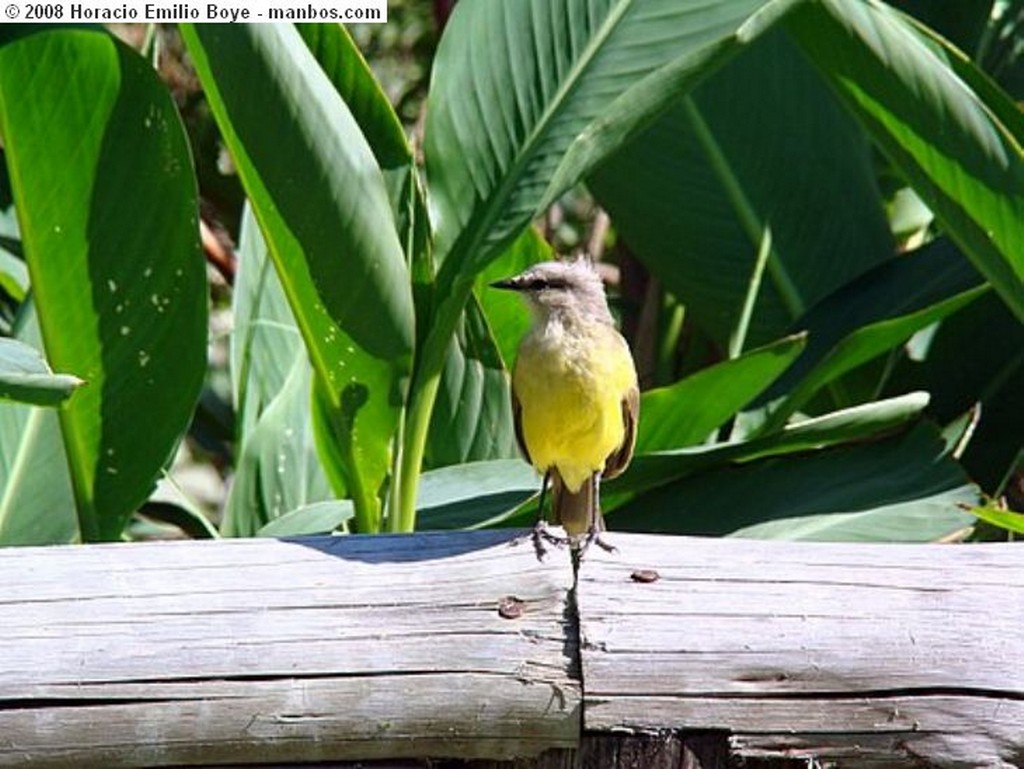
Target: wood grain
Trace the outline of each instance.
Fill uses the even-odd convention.
[[[1,764],[117,766],[315,761],[432,755],[492,758],[535,755],[548,748],[576,746],[580,735],[581,705],[574,620],[567,608],[574,577],[567,553],[555,551],[539,564],[531,546],[509,547],[507,531],[436,535],[142,544],[6,550],[0,552],[0,754]],[[499,615],[498,603],[508,595],[522,600],[522,615],[510,620]]]
[[[570,555],[557,547],[540,563],[530,545],[509,546],[510,532],[451,533],[408,536],[193,542],[0,550],[0,765],[46,766],[277,765],[412,766],[529,769],[707,769],[820,767],[1024,767],[1024,552],[1019,545],[902,546],[800,544],[607,533],[617,552],[589,549],[575,585]]]
[[[840,761],[840,766],[1024,766],[1024,554],[1019,545],[948,546],[844,545],[683,538],[614,534],[607,538],[620,549],[610,554],[592,548],[580,571],[578,593],[585,692],[585,728],[592,730],[722,730],[731,734],[732,753],[744,758],[801,757]],[[638,583],[632,576],[640,570],[656,570],[658,580]]]

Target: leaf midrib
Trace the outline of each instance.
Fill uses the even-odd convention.
[[[634,4],[633,0],[622,0],[612,8],[565,78],[521,145],[520,150],[490,197],[491,204],[484,209],[484,213],[475,227],[469,228],[470,236],[468,240],[458,239],[446,258],[446,262],[459,255],[459,241],[467,244],[460,250],[465,254],[474,253],[504,209],[504,205],[521,179],[521,173],[533,158],[554,118],[582,80],[588,66],[595,58],[627,12]],[[462,260],[458,258],[455,263],[460,264]]]

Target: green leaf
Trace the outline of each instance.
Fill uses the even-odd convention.
[[[439,255],[454,262],[447,271],[476,273],[520,233],[533,216],[581,178],[640,127],[729,56],[750,43],[792,3],[760,0],[724,0],[715,3],[614,0],[585,4],[568,0],[536,0],[508,3],[468,0],[459,4],[448,23],[434,63],[424,152],[434,208]]]
[[[472,297],[451,343],[434,410],[424,462],[426,468],[518,456],[514,431],[509,378],[480,307]]]
[[[469,463],[426,472],[422,476],[417,503],[418,515],[422,528],[431,529],[465,528],[485,525],[492,519],[510,511],[540,489],[540,479],[531,466],[522,460],[505,459]]]
[[[772,406],[769,414],[760,430],[762,434],[779,429],[819,389],[849,371],[907,340],[915,332],[955,312],[975,299],[989,288],[985,285],[968,290],[930,306],[902,316],[880,321],[859,327],[836,345],[790,392],[780,404]]]
[[[928,403],[928,395],[924,393],[911,393],[906,395],[842,410],[786,426],[783,430],[750,440],[711,446],[641,454],[636,456],[626,474],[602,486],[602,501],[609,510],[637,493],[660,486],[707,468],[730,463],[741,463],[769,457],[819,450],[851,441],[861,441],[893,431],[919,415]]]
[[[319,381],[330,404],[339,442],[345,451],[342,471],[355,502],[360,532],[380,529],[380,491],[389,466],[392,438],[398,425],[404,385],[411,363],[414,321],[410,280],[381,172],[353,116],[293,27],[269,25],[228,27],[185,25],[181,31],[252,204]]]
[[[79,538],[73,491],[65,457],[58,416],[55,410],[18,404],[0,403],[0,545],[34,545],[67,544]],[[21,308],[15,326],[15,334],[20,341],[33,346],[42,344],[33,305],[30,299]]]
[[[774,457],[736,466],[719,466],[638,497],[609,518],[612,529],[698,534],[736,534],[809,539],[843,539],[900,541],[929,541],[970,526],[971,520],[956,504],[977,496],[959,465],[943,454],[944,446],[933,426],[923,423],[894,437],[852,444],[794,457]]]
[[[975,481],[991,494],[998,495],[1000,482],[1011,470],[1024,440],[1024,412],[1020,402],[1024,387],[1024,327],[997,296],[990,293],[938,325],[929,336],[927,345],[911,358],[902,361],[895,370],[887,387],[888,393],[915,389],[927,390],[932,396],[929,412],[937,423],[946,424],[966,412],[980,408],[979,420],[972,428],[972,436],[960,460]]]
[[[977,488],[965,485],[928,497],[851,513],[831,513],[779,519],[742,528],[729,534],[736,537],[804,541],[887,542],[932,542],[945,539],[971,528],[972,521],[959,506],[977,500]]]
[[[1005,530],[1019,534],[1024,534],[1024,514],[1014,512],[989,505],[984,506],[973,506],[966,508],[967,512],[979,519]]]
[[[982,285],[983,280],[947,238],[939,238],[912,252],[894,256],[847,284],[812,308],[792,326],[790,330],[804,332],[809,336],[806,351],[769,390],[766,399],[775,399],[790,392],[848,336],[880,321],[891,320],[927,310],[934,305],[953,299],[959,295]],[[927,387],[905,387],[895,393],[913,389],[931,390]]]
[[[807,338],[803,335],[796,335],[704,369],[672,385],[642,393],[641,416],[636,448],[636,453],[647,453],[683,447],[701,442],[772,383],[802,352]]]
[[[178,502],[149,500],[139,511],[139,515],[153,522],[173,526],[189,537],[195,539],[216,539],[218,535],[217,531],[205,516],[190,505]]]
[[[267,524],[300,507],[329,499],[331,492],[315,446],[310,412],[311,370],[304,356],[295,356],[291,370],[281,389],[260,416],[242,445],[241,454],[236,464],[236,475],[229,494],[222,523],[222,533],[226,536],[251,536]]]
[[[418,230],[426,222],[426,212],[415,171],[413,152],[401,123],[382,88],[346,28],[339,24],[297,24],[298,31],[328,78],[351,112],[381,169],[399,234],[408,257],[421,256],[416,251],[426,247],[416,239],[427,234]]]
[[[284,537],[317,535],[330,533],[341,527],[354,517],[354,509],[350,500],[331,500],[302,506],[266,524],[255,535],[261,537]]]
[[[779,337],[810,306],[893,253],[893,242],[884,216],[868,142],[790,38],[779,29],[769,33],[695,89],[690,97],[672,108],[590,175],[588,184],[631,249],[686,307],[687,315],[724,348],[738,322],[763,232],[769,226],[773,243],[747,336],[754,346]]]
[[[250,206],[243,209],[237,255],[238,264],[232,295],[232,314],[234,325],[230,340],[230,369],[238,443],[244,444],[260,416],[280,391],[297,358],[308,359],[301,345],[301,336]]]
[[[203,379],[206,360],[206,299],[204,263],[199,252],[196,191],[186,139],[174,103],[153,69],[132,50],[103,33],[59,29],[29,35],[0,48],[0,125],[47,359],[56,370],[72,371],[86,382],[58,413],[84,540],[118,539],[132,511],[146,499],[160,470],[189,422]]]
[[[926,39],[900,14],[882,3],[824,1],[802,5],[787,21],[787,26],[833,87],[979,270],[1020,319],[1024,320],[1024,217],[1024,154],[1021,147],[1022,136],[999,117],[1016,113],[1007,96],[991,86],[980,94],[935,54],[936,38]]]
[[[32,347],[12,339],[0,338],[0,400],[4,399],[42,406],[54,406],[66,400],[83,381],[72,375],[53,373],[40,353]]]
[[[29,286],[29,279],[27,267],[23,260],[17,221],[16,213],[12,207],[5,211],[0,210],[0,290],[4,291],[16,302],[23,302],[26,298]]]

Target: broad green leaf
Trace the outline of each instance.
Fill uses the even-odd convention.
[[[919,249],[892,257],[822,300],[791,326],[791,331],[805,332],[808,336],[808,344],[804,353],[769,390],[767,398],[774,399],[789,393],[817,365],[848,336],[880,321],[891,320],[922,311],[982,285],[983,280],[947,238],[939,238]],[[906,387],[896,393],[912,389],[931,389],[927,387]]]
[[[105,33],[60,29],[32,34],[0,48],[0,125],[47,360],[56,370],[73,372],[86,382],[59,412],[66,455],[84,540],[117,539],[133,510],[146,499],[161,468],[187,426],[201,386],[206,362],[206,297],[204,264],[199,251],[196,192],[188,146],[176,109],[166,88],[146,61]]]
[[[480,307],[472,297],[466,308],[463,319],[451,343],[433,412],[430,433],[424,458],[425,467],[436,468],[448,465],[518,456],[514,432],[509,378]]]
[[[816,451],[852,441],[861,441],[891,432],[919,416],[928,403],[927,393],[911,393],[903,396],[845,409],[787,426],[782,430],[759,438],[733,443],[636,455],[628,472],[604,485],[602,499],[609,510],[631,496],[711,467],[803,452]]]
[[[232,294],[232,313],[234,325],[230,341],[230,368],[238,441],[243,444],[262,413],[280,391],[297,358],[309,359],[301,345],[301,337],[250,206],[245,205],[240,228],[237,271]]]
[[[894,247],[883,212],[868,141],[789,37],[780,29],[764,36],[617,152],[588,178],[588,184],[633,252],[686,307],[687,317],[724,346],[737,324],[764,229],[769,226],[773,244],[750,323],[748,339],[755,346],[778,337],[811,306],[854,277],[893,254]]]
[[[305,356],[296,356],[283,386],[260,416],[242,444],[235,477],[228,496],[221,528],[224,536],[252,536],[269,523],[299,507],[329,499],[331,492],[314,443],[310,406],[312,372]]]
[[[729,535],[746,538],[775,539],[807,541],[885,542],[931,542],[945,539],[970,529],[974,521],[958,506],[970,503],[977,499],[977,488],[966,485],[929,497],[847,513],[842,512],[783,518],[739,529]]]
[[[461,528],[484,525],[489,520],[513,509],[527,498],[537,493],[540,486],[540,478],[530,465],[522,460],[507,459],[468,463],[426,472],[422,475],[417,503],[418,517],[422,528],[431,529]]]
[[[957,311],[988,290],[987,284],[968,290],[923,309],[901,316],[861,326],[840,341],[789,393],[780,404],[773,405],[759,432],[766,433],[779,429],[816,391],[849,371],[907,340],[915,332]]]
[[[413,155],[400,121],[369,66],[345,27],[339,24],[297,24],[296,28],[324,72],[349,109],[387,179],[390,172],[406,175],[413,160]]]
[[[939,424],[946,424],[978,406],[980,412],[970,440],[960,460],[975,481],[991,494],[999,494],[999,485],[1009,471],[1024,443],[1024,411],[1021,407],[1021,395],[1024,391],[1024,327],[997,296],[990,293],[941,323],[914,357],[901,361],[887,386],[889,393],[913,389],[927,390],[933,396],[928,412]]]
[[[334,428],[345,451],[342,470],[355,503],[360,531],[380,529],[380,492],[389,465],[392,437],[398,425],[405,379],[411,363],[414,321],[410,280],[380,168],[351,113],[294,28],[271,25],[228,27],[185,25],[181,31],[252,204],[319,381],[331,407]]]
[[[1024,320],[1024,195],[1024,154],[1021,137],[999,117],[1013,112],[1006,96],[991,88],[981,95],[934,54],[935,38],[925,39],[902,15],[882,3],[824,0],[805,4],[787,20],[787,26],[857,118],[934,213],[949,234],[1020,319]]]
[[[746,46],[792,4],[769,0],[723,0],[713,3],[672,0],[601,0],[586,4],[569,0],[528,0],[512,3],[467,0],[459,4],[448,23],[434,63],[426,131],[425,152],[440,257],[456,262],[445,270],[477,272],[519,234],[533,216],[586,174],[640,127],[729,56]]]
[[[282,516],[271,521],[256,532],[256,536],[265,537],[284,537],[328,534],[343,526],[355,516],[353,506],[350,500],[331,500],[306,505],[291,511]]]
[[[0,403],[0,545],[33,545],[66,544],[80,539],[72,486],[65,456],[58,417],[56,410],[11,403]],[[41,344],[34,308],[30,299],[21,308],[15,328],[16,338],[34,347]]]
[[[12,339],[0,338],[0,400],[9,400],[41,406],[55,406],[66,400],[84,382],[73,375],[53,373],[40,353],[32,347]]]
[[[971,506],[967,510],[972,516],[1005,530],[1019,534],[1024,534],[1024,514],[1014,512],[990,505],[984,506]]]
[[[801,456],[775,457],[736,466],[719,466],[644,494],[610,516],[609,523],[613,529],[699,534],[722,534],[738,532],[788,538],[929,541],[970,526],[971,520],[956,504],[977,497],[961,467],[943,453],[944,445],[933,426],[922,423],[893,437],[836,447]],[[770,529],[749,531],[751,526],[775,522]],[[821,516],[842,516],[829,521]]]
[[[345,27],[339,24],[297,24],[297,29],[322,69],[350,110],[381,169],[399,234],[407,257],[420,256],[414,252],[425,246],[417,241],[421,219],[427,219],[415,171],[413,153],[400,121],[369,66]]]
[[[802,352],[807,337],[798,334],[702,370],[673,385],[645,392],[642,397],[636,453],[644,453],[679,448],[701,442],[772,383]]]

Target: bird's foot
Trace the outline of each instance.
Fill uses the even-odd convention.
[[[596,527],[592,526],[582,537],[577,538],[573,545],[578,558],[582,559],[585,554],[591,545],[595,544],[606,552],[611,553],[617,552],[617,548],[604,540],[601,536],[601,531]]]
[[[545,521],[539,519],[528,533],[517,537],[511,541],[510,545],[517,546],[527,539],[532,540],[538,560],[542,560],[548,551],[544,541],[555,546],[560,547],[573,544],[571,538],[554,534],[549,530]]]

